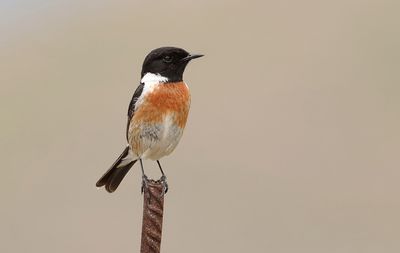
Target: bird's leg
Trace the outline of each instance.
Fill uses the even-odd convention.
[[[157,163],[162,174],[161,178],[160,179],[161,182],[163,186],[163,191],[162,195],[166,194],[168,191],[167,177],[166,177],[159,161],[158,159],[157,162]]]
[[[140,163],[142,172],[142,181],[141,192],[143,195],[144,189],[145,186],[147,188],[148,187],[147,182],[148,182],[148,178],[145,174],[143,164],[142,159],[139,158]]]

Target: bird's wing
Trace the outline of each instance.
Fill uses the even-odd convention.
[[[138,99],[142,93],[143,92],[144,84],[145,83],[141,83],[136,89],[131,100],[130,105],[129,103],[128,113],[128,117],[126,133],[126,137],[129,143],[128,137],[128,134],[130,122],[135,112],[135,106]]]

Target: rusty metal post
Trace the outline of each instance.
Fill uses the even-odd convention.
[[[143,217],[142,224],[141,247],[140,253],[160,253],[160,249],[162,233],[163,212],[164,202],[163,186],[160,181],[148,180],[147,185],[144,189]]]

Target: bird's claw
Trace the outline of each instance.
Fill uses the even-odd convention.
[[[141,191],[142,195],[144,193],[144,189],[147,188],[148,188],[148,182],[149,180],[147,176],[145,175],[142,176],[142,182]]]
[[[160,198],[161,197],[162,197],[167,193],[169,188],[168,187],[167,178],[164,174],[160,179],[159,181],[163,187]],[[149,181],[148,177],[145,175],[142,176],[142,180],[141,193],[143,194],[145,190],[146,189],[150,186],[148,186]]]
[[[161,194],[161,197],[165,195],[168,191],[168,187],[167,178],[164,174],[160,179],[160,181],[163,187],[163,190]]]

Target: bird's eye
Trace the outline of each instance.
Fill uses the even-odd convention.
[[[169,63],[172,62],[172,57],[168,55],[164,57],[163,60],[165,63]]]

